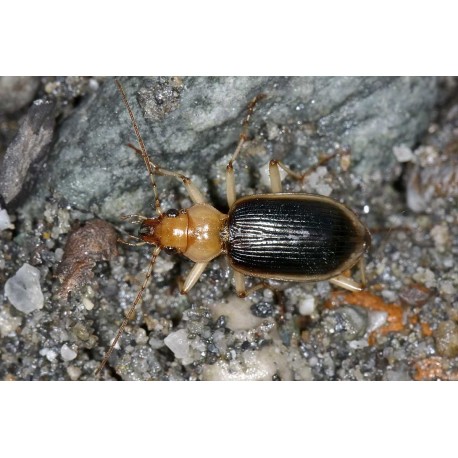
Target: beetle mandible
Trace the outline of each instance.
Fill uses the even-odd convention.
[[[186,294],[196,283],[211,260],[224,253],[233,271],[236,291],[241,298],[265,286],[264,281],[247,290],[245,286],[245,276],[276,280],[312,282],[327,280],[336,285],[352,291],[360,291],[365,283],[364,262],[364,253],[370,245],[370,233],[354,212],[338,201],[321,195],[302,193],[283,193],[279,169],[296,178],[303,178],[306,174],[298,174],[279,161],[271,159],[269,166],[271,193],[245,196],[237,199],[235,185],[234,164],[247,138],[249,122],[257,102],[264,98],[264,94],[257,95],[249,104],[238,144],[226,168],[226,181],[228,214],[222,213],[208,203],[194,183],[185,175],[164,169],[153,162],[147,152],[134,115],[121,84],[117,79],[116,83],[131,120],[139,146],[127,145],[142,157],[147,168],[154,194],[156,216],[151,218],[138,215],[126,216],[141,224],[138,237],[139,243],[122,242],[132,246],[149,244],[155,247],[142,285],[119,328],[96,373],[100,373],[132,316],[149,282],[158,254],[164,249],[175,251],[183,255],[195,263],[182,285],[181,293]],[[162,211],[155,179],[156,175],[175,177],[183,183],[193,204],[189,209]],[[358,263],[361,271],[361,285],[342,273]]]

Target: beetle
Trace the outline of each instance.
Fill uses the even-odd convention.
[[[237,147],[226,167],[226,191],[229,210],[227,214],[221,212],[207,202],[198,188],[188,177],[176,172],[164,169],[153,162],[148,154],[127,97],[120,82],[115,81],[129,115],[139,146],[127,145],[141,156],[146,166],[154,193],[156,216],[149,218],[139,215],[130,215],[124,218],[140,224],[136,243],[122,242],[134,246],[148,244],[154,246],[144,281],[117,332],[96,373],[102,370],[135,310],[151,277],[156,260],[161,250],[178,252],[195,263],[188,274],[181,288],[181,293],[186,294],[196,283],[210,261],[224,253],[234,274],[236,292],[242,298],[266,286],[265,279],[310,282],[327,280],[334,284],[352,291],[361,291],[366,281],[364,270],[364,254],[370,245],[370,232],[354,212],[343,204],[331,198],[316,194],[298,193],[282,193],[280,170],[296,178],[303,178],[306,174],[298,174],[279,161],[271,159],[269,166],[271,193],[246,196],[236,199],[234,164],[247,138],[249,122],[256,104],[266,96],[260,93],[249,104]],[[174,177],[182,182],[193,204],[190,208],[180,210],[172,209],[164,212],[161,207],[155,179],[157,175]],[[361,285],[342,273],[359,263],[361,273]],[[245,284],[245,276],[256,277],[264,280],[247,290]],[[322,160],[320,164],[330,159],[333,155]]]

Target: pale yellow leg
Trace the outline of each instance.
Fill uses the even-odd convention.
[[[207,266],[209,262],[204,262],[200,263],[196,263],[188,274],[183,285],[181,292],[181,294],[186,294],[195,284]]]
[[[272,193],[281,193],[282,191],[282,186],[279,168],[279,163],[275,160],[271,160],[269,164],[269,173]]]
[[[339,275],[329,280],[329,282],[337,286],[341,287],[350,291],[357,292],[362,291],[362,285],[356,282],[352,279],[343,275]]]

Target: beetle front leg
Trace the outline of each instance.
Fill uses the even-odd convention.
[[[193,287],[198,280],[208,264],[208,262],[202,262],[200,263],[196,263],[188,274],[181,290],[181,294],[187,294],[189,290]]]
[[[188,193],[190,198],[194,204],[205,203],[205,199],[200,191],[197,187],[191,180],[191,179],[180,173],[164,169],[160,167],[153,163],[149,157],[144,160],[147,160],[150,166],[149,170],[153,170],[149,174],[154,176],[151,178],[153,185],[154,189],[156,189],[156,183],[155,185],[154,175],[171,176],[176,178],[182,182],[186,189]],[[127,144],[132,149],[138,154],[142,156],[143,155],[142,150],[138,148],[131,144]],[[156,209],[160,215],[161,212],[160,206],[156,198]]]

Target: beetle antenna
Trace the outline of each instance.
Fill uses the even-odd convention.
[[[146,274],[144,281],[141,288],[137,294],[132,304],[128,310],[125,317],[120,325],[116,335],[108,350],[106,352],[98,368],[95,373],[96,376],[98,376],[108,361],[116,345],[123,333],[125,328],[129,322],[133,317],[137,304],[139,303],[148,284],[152,274],[154,265],[159,254],[161,250],[161,247],[156,247],[153,252]]]
[[[124,104],[128,112],[131,119],[132,125],[140,147],[140,150],[130,145],[135,151],[141,155],[144,161],[150,177],[151,182],[153,189],[155,200],[155,205],[156,211],[159,215],[162,214],[155,178],[155,174],[159,168],[150,158],[147,152],[134,115],[129,103],[127,97],[123,88],[120,82],[116,78],[115,82],[121,95]]]

